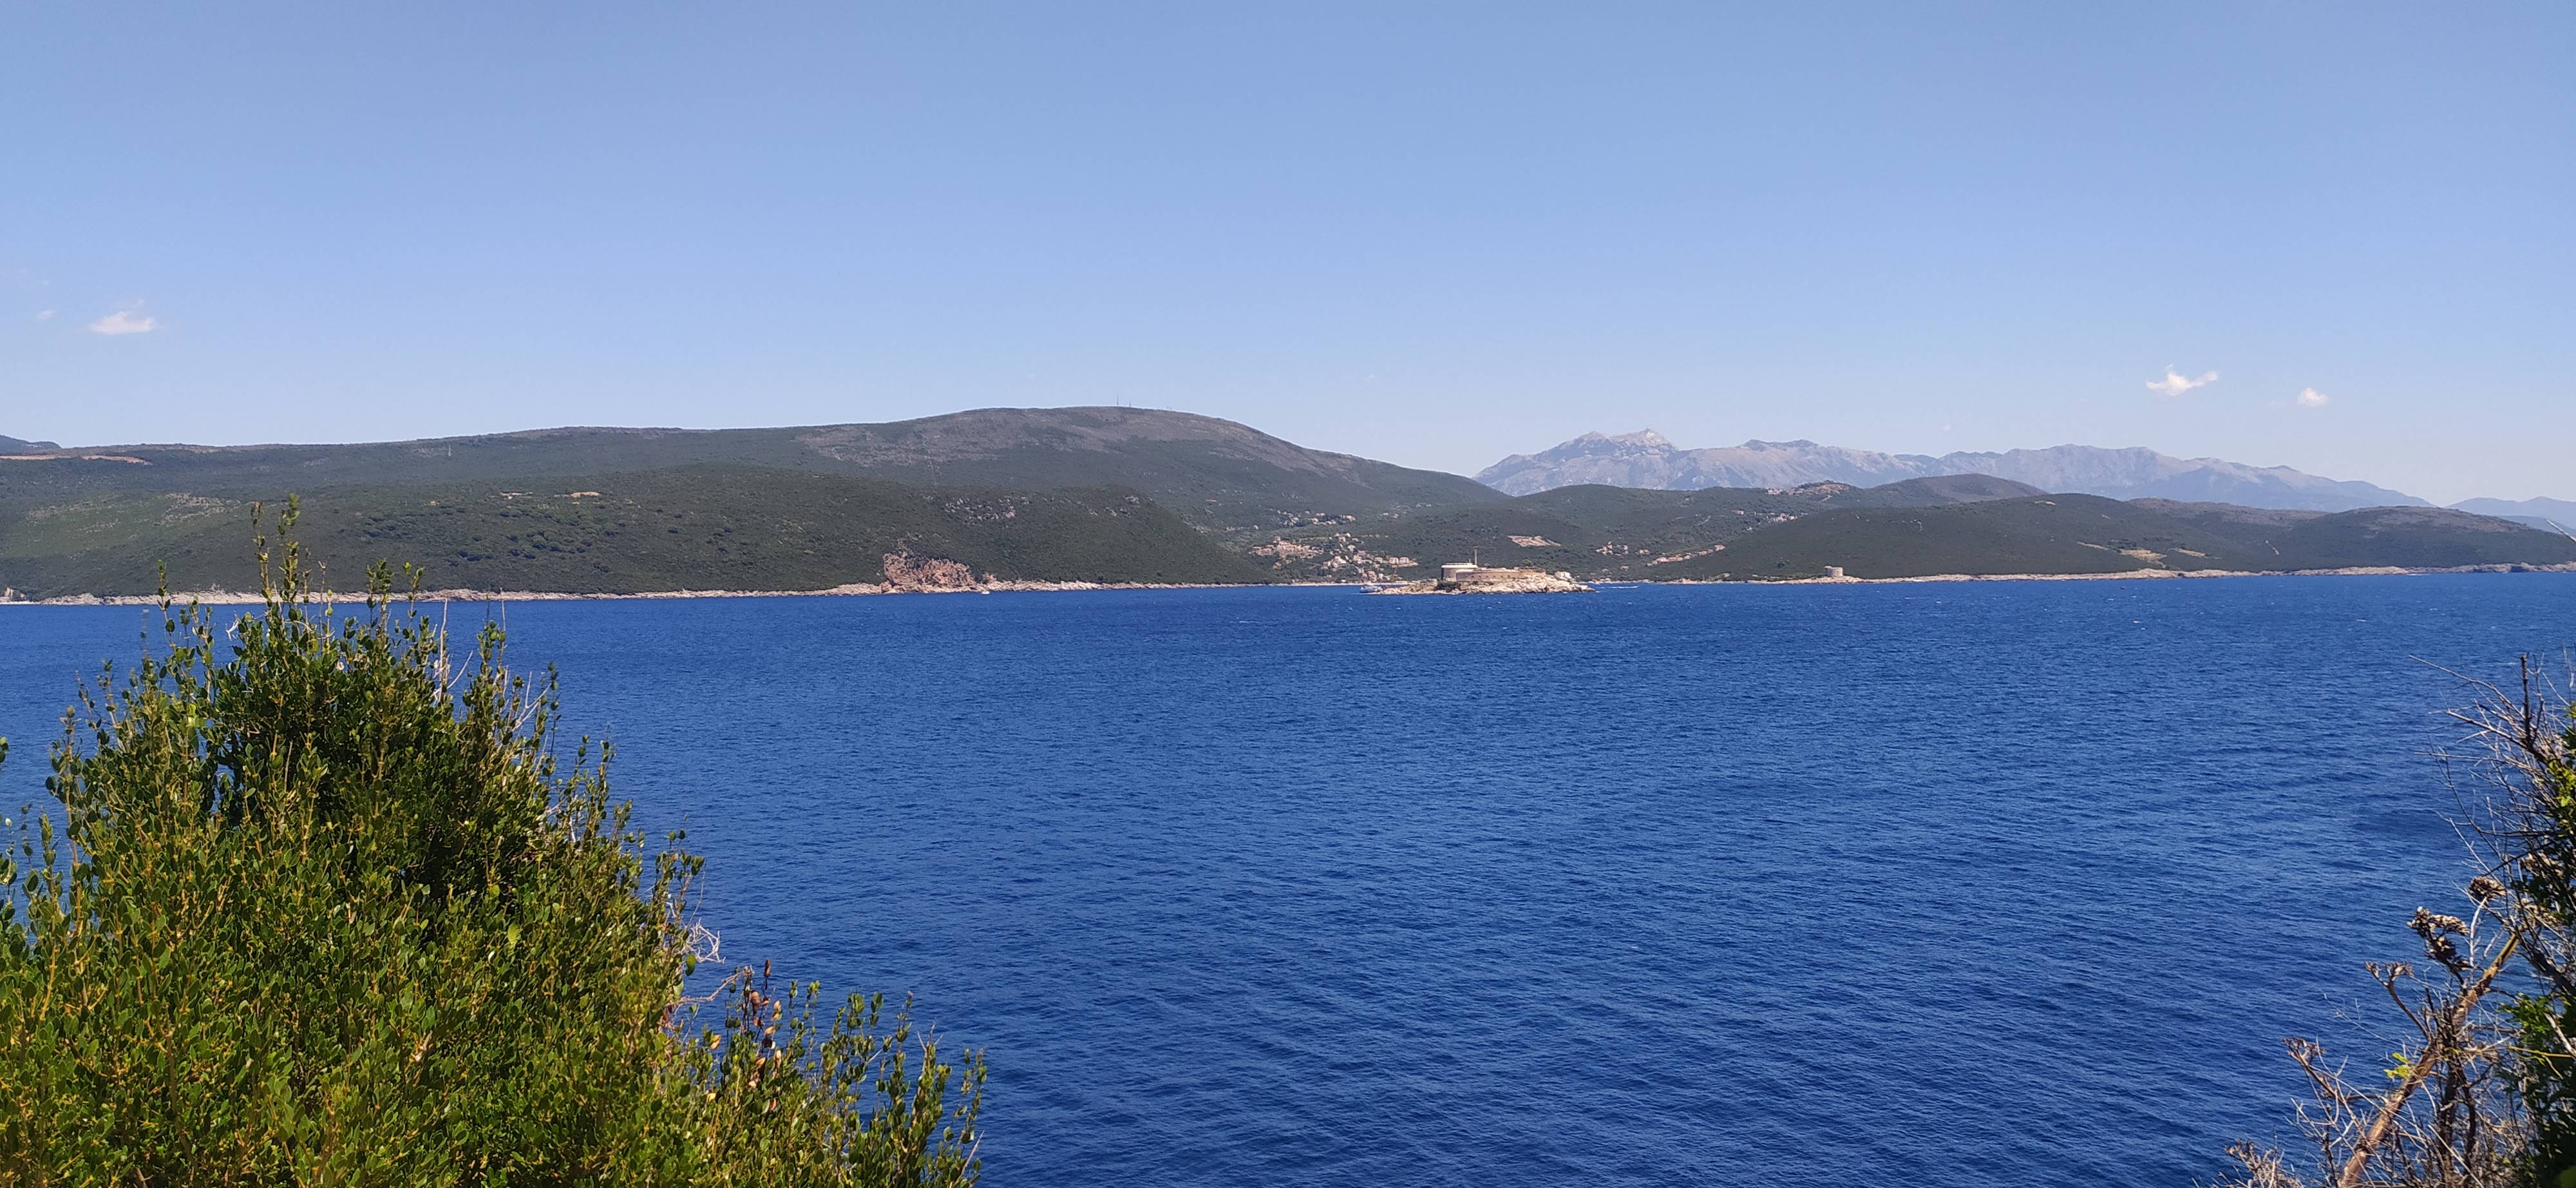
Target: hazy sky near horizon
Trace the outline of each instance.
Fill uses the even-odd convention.
[[[2059,444],[2135,445],[2370,480],[2438,500],[2576,493],[2576,4],[1614,4],[19,5],[0,24],[0,434],[82,443],[378,440],[575,424],[727,426],[893,420],[977,406],[1136,403],[1231,417],[1306,444],[1462,472],[1587,431],[1653,427],[1685,446],[1782,437],[1922,453]]]

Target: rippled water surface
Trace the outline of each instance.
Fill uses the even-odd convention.
[[[2353,1038],[2333,1012],[2364,999],[2363,959],[2407,955],[2402,916],[2460,873],[2434,747],[2460,688],[2425,662],[2492,673],[2518,653],[2576,647],[2576,577],[2516,576],[1625,589],[1569,597],[1377,598],[1328,589],[520,604],[503,608],[519,659],[559,665],[573,719],[616,737],[618,785],[652,829],[684,823],[709,860],[708,911],[726,952],[839,988],[912,992],[948,1038],[990,1050],[988,1182],[998,1188],[1116,1184],[2179,1184],[2214,1173],[2225,1140],[2276,1134],[2298,1087],[2278,1037]],[[42,749],[77,671],[136,655],[143,611],[0,607],[0,730],[21,742],[0,783],[12,805],[40,794]]]

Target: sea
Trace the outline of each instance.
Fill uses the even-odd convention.
[[[2289,1120],[2304,1085],[2281,1039],[2316,1036],[2369,1075],[2386,1009],[2363,963],[2420,957],[2404,921],[2418,904],[2456,911],[2469,855],[2453,825],[2466,770],[2435,757],[2462,735],[2443,713],[2532,653],[2562,673],[2576,640],[2576,575],[2435,576],[1922,584],[1631,586],[1565,596],[1377,597],[1335,588],[454,604],[452,627],[503,621],[515,663],[557,669],[571,727],[615,742],[614,784],[650,831],[680,828],[707,863],[702,909],[726,960],[912,1002],[948,1049],[981,1049],[992,1069],[981,1156],[992,1188],[1112,1185],[2184,1185],[2214,1178],[2232,1139],[2297,1145]],[[149,646],[152,610],[0,606],[0,732],[19,742],[0,779],[9,806],[42,798],[43,754],[78,678]]]

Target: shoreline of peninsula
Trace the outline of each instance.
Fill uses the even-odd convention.
[[[1127,583],[1011,580],[979,585],[899,588],[873,582],[804,590],[674,590],[607,593],[536,591],[427,590],[399,597],[426,602],[656,601],[739,598],[847,597],[926,594],[1044,593],[1267,588],[1348,588],[1380,590],[1407,586],[1405,582]],[[2455,574],[2576,573],[2576,563],[2544,565],[2500,564],[2445,567],[2364,567],[2271,571],[2237,570],[2137,570],[2079,573],[1944,574],[1889,577],[1796,577],[1792,578],[1595,580],[1605,586],[1788,586],[2213,579],[2267,577],[2421,576]],[[0,607],[155,606],[164,601],[165,595],[78,595],[0,601]],[[171,592],[165,598],[174,605],[258,605],[265,599],[256,592],[205,590]],[[341,591],[332,596],[354,602],[361,596]],[[1496,594],[1525,592],[1499,589]]]

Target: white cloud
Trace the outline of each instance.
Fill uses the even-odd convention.
[[[2330,403],[2330,397],[2312,387],[2304,388],[2292,401],[2297,407],[2309,408],[2321,408]]]
[[[2215,371],[2207,372],[2196,378],[2184,377],[2169,365],[2163,379],[2145,383],[2147,388],[2165,397],[2173,397],[2196,388],[2216,382],[2219,377]]]
[[[50,309],[45,309],[37,312],[34,316],[35,320],[40,321],[51,321],[56,315],[57,311]]]
[[[148,315],[138,315],[119,309],[88,324],[87,329],[93,333],[110,336],[147,333],[158,329],[157,319]]]

